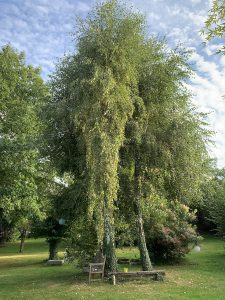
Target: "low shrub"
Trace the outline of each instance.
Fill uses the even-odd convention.
[[[195,225],[192,225],[196,218],[196,211],[190,211],[189,207],[176,201],[170,202],[163,201],[165,203],[158,203],[158,205],[155,204],[152,210],[151,214],[153,215],[155,210],[159,210],[161,207],[161,216],[158,220],[153,218],[148,220],[148,218],[145,223],[146,240],[148,249],[151,257],[154,262],[164,261],[171,262],[178,261],[188,253],[193,245],[199,238],[197,234]]]

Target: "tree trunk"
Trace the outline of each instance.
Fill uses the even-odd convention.
[[[137,224],[138,242],[138,244],[140,255],[141,262],[143,271],[148,271],[152,270],[152,266],[148,251],[146,244],[145,233],[144,231],[142,213],[140,207],[138,208],[137,209],[137,216],[136,214],[137,220],[136,219]]]
[[[140,179],[140,175],[138,161],[136,161],[135,166],[134,191],[134,195],[135,199],[134,200],[134,204],[136,216],[137,231],[138,237],[138,244],[142,266],[143,271],[148,271],[152,270],[152,266],[148,251],[146,244],[145,234],[143,224],[142,210],[141,203],[141,194]]]
[[[8,242],[11,236],[11,233],[12,225],[5,220],[3,216],[3,209],[0,209],[0,246],[5,246],[6,242]]]
[[[24,245],[25,240],[27,231],[25,230],[21,230],[20,243],[19,253],[23,253]]]
[[[10,240],[11,236],[11,228],[3,227],[5,226],[0,226],[0,248],[1,246],[5,246],[5,244]]]
[[[108,206],[107,200],[105,200],[104,217],[104,236],[103,245],[104,255],[106,255],[106,263],[105,268],[106,272],[115,272],[117,269],[117,262],[115,250],[115,239],[114,235],[113,218],[113,214],[111,210]]]
[[[5,246],[5,245],[8,239],[7,232],[8,231],[2,228],[0,228],[0,248],[1,246]]]
[[[50,239],[48,240],[49,246],[49,260],[54,260],[58,258],[58,249],[59,241],[55,239]]]

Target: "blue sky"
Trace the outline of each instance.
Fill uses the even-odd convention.
[[[223,41],[216,40],[205,45],[203,44],[204,38],[198,33],[202,28],[212,1],[211,0],[128,0],[126,2],[141,12],[145,14],[147,21],[147,26],[149,34],[156,34],[160,36],[166,36],[169,45],[173,47],[180,42],[194,51],[190,61],[195,69],[195,74],[190,83],[190,87],[194,95],[193,100],[194,104],[198,106],[199,110],[205,112],[210,112],[208,119],[211,129],[215,131],[214,141],[216,146],[210,148],[211,156],[217,158],[219,167],[225,167],[225,101],[222,97],[225,93],[225,86],[224,82],[225,74],[225,56],[215,55],[215,52]],[[0,0],[0,46],[9,42],[15,47],[21,51],[25,51],[27,62],[42,68],[43,79],[47,79],[49,74],[54,70],[54,65],[58,58],[62,57],[64,53],[70,52],[73,48],[73,42],[71,33],[75,30],[76,16],[84,17],[95,3],[95,0],[56,0],[52,1],[48,0]]]

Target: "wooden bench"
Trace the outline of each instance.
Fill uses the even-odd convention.
[[[97,274],[99,274],[101,278],[100,278],[103,282],[104,278],[104,273],[106,257],[101,254],[103,253],[99,252],[98,252],[95,257],[93,261],[95,262],[93,262],[88,264],[88,266],[85,266],[83,269],[83,271],[89,273],[89,285],[93,279],[92,280],[92,275]]]
[[[116,283],[116,279],[121,278],[129,278],[150,277],[157,281],[164,281],[165,275],[165,271],[133,271],[129,272],[111,272],[107,274],[112,278],[113,285],[117,284]]]

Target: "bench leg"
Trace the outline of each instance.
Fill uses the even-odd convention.
[[[91,282],[91,272],[89,272],[89,285]]]
[[[112,284],[115,285],[116,285],[116,276],[114,275],[112,275]]]

